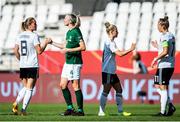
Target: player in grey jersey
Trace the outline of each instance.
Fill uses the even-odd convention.
[[[158,68],[155,75],[154,81],[155,87],[160,95],[161,109],[159,113],[155,115],[160,116],[172,116],[176,109],[170,100],[168,93],[168,89],[169,81],[174,71],[175,55],[175,38],[173,34],[168,31],[169,25],[168,17],[166,15],[164,18],[160,18],[158,22],[158,29],[161,34],[162,34],[158,45],[157,41],[152,41],[152,45],[158,49],[158,56],[154,58],[151,64],[152,67],[154,67],[155,63],[158,62]]]
[[[114,40],[118,35],[118,31],[116,26],[108,22],[106,23],[105,24],[107,33],[109,38],[105,41],[103,53],[102,64],[102,77],[103,91],[101,95],[100,102],[99,111],[98,116],[105,116],[105,108],[108,94],[112,87],[115,89],[116,93],[116,102],[118,109],[118,114],[121,115],[126,116],[130,116],[131,114],[132,113],[125,112],[123,111],[122,104],[122,89],[119,78],[115,72],[116,72],[116,68],[115,55],[117,55],[121,57],[126,55],[135,49],[135,44],[132,44],[130,48],[130,49],[122,51],[121,51],[118,49]]]

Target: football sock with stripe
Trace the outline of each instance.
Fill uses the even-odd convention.
[[[120,93],[116,93],[116,103],[118,108],[118,112],[123,112],[122,103],[123,103],[122,98],[122,94]]]
[[[68,109],[73,108],[72,101],[71,94],[68,88],[64,88],[66,89],[62,89],[62,91],[65,101],[67,105],[67,107]]]
[[[83,95],[81,90],[76,90],[78,91],[75,91],[76,98],[78,107],[78,111],[81,112],[83,112]]]
[[[102,92],[100,100],[100,111],[104,111],[103,112],[105,111],[106,101],[107,103],[107,98],[108,94],[104,92]]]

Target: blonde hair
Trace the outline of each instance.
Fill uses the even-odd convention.
[[[32,22],[37,20],[34,19],[36,18],[31,17],[27,18],[24,22],[21,23],[21,29],[22,31],[26,31],[27,28],[28,30],[28,26],[31,25]]]
[[[112,31],[117,30],[117,27],[115,25],[108,23],[110,22],[105,22],[105,24],[104,24],[106,28],[106,31],[108,34]]]
[[[80,27],[81,23],[79,16],[74,14],[68,14],[70,17],[70,23],[75,25],[75,27]]]

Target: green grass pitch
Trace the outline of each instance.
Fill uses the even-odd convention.
[[[106,109],[106,113],[108,113],[108,115],[104,117],[101,117],[97,116],[98,110],[98,104],[85,104],[84,107],[85,113],[86,115],[82,117],[74,116],[60,116],[59,113],[61,113],[66,109],[66,105],[64,104],[30,104],[27,111],[28,116],[21,116],[13,115],[11,111],[12,104],[10,103],[0,103],[0,121],[39,121],[37,120],[46,121],[95,121],[180,121],[180,105],[175,105],[176,107],[176,111],[174,115],[169,117],[157,117],[151,116],[154,114],[158,112],[159,112],[160,106],[156,104],[157,105],[137,104],[128,104],[124,105],[124,111],[131,112],[132,116],[127,117],[121,116],[116,115],[117,111],[117,108],[115,104],[107,104]]]

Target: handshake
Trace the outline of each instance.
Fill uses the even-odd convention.
[[[48,44],[52,44],[52,42],[53,42],[51,38],[45,38],[45,43]]]

